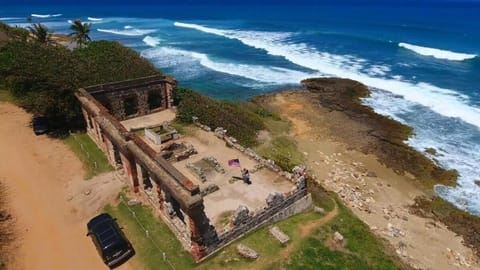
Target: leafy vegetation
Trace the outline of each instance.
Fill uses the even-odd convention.
[[[89,179],[99,174],[113,170],[105,155],[97,146],[87,134],[83,133],[73,133],[63,139],[65,143],[66,143],[82,162],[86,171],[85,175],[85,179]]]
[[[0,46],[7,43],[9,40],[13,39],[26,41],[29,35],[29,31],[21,27],[11,27],[4,23],[0,22]]]
[[[138,53],[115,42],[104,41],[92,42],[86,47],[70,50],[62,46],[51,46],[37,42],[30,42],[25,39],[18,37],[17,32],[22,32],[17,29],[0,24],[0,32],[9,35],[8,43],[0,47],[0,83],[4,85],[26,110],[34,114],[47,116],[53,129],[61,129],[65,130],[82,128],[84,124],[81,115],[80,107],[74,95],[74,91],[80,87],[109,82],[130,79],[159,73],[147,60],[140,57]]]
[[[14,97],[12,95],[4,86],[0,85],[0,102],[7,102],[14,103],[15,101]]]
[[[32,24],[32,26],[28,27],[29,30],[36,42],[38,42],[44,44],[49,44],[53,41],[51,39],[52,31],[46,25],[39,23],[34,23],[36,24]]]
[[[226,129],[229,135],[235,137],[243,146],[252,146],[256,144],[257,133],[261,130],[266,128],[260,116],[255,113],[242,103],[237,103],[229,101],[221,101],[210,98],[188,89],[178,88],[175,92],[175,102],[178,106],[177,113],[177,120],[184,123],[192,123],[192,117],[198,117],[200,122],[214,129],[218,127],[222,127]]]
[[[78,46],[82,48],[86,46],[91,40],[90,36],[89,36],[91,25],[91,23],[82,23],[81,20],[78,19],[74,20],[70,26],[70,28],[73,32],[68,36],[73,36]]]

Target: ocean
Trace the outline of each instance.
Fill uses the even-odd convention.
[[[436,149],[436,156],[425,154],[446,168],[458,170],[460,174],[457,187],[436,186],[435,191],[445,199],[474,214],[480,215],[480,187],[475,183],[480,177],[480,4],[461,5],[433,3],[426,5],[385,4],[381,5],[307,4],[258,5],[254,4],[218,5],[140,5],[134,6],[93,4],[82,6],[65,5],[35,6],[3,6],[0,12],[0,20],[12,25],[28,26],[26,18],[30,15],[34,22],[42,22],[58,33],[68,33],[69,22],[77,18],[92,23],[91,38],[114,40],[134,49],[163,71],[176,77],[182,86],[193,88],[215,98],[244,100],[256,95],[298,86],[300,80],[311,77],[328,76],[351,78],[369,86],[373,93],[362,101],[379,113],[393,118],[414,128],[414,135],[406,143],[423,152],[428,148]]]

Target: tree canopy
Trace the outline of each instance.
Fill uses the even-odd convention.
[[[52,42],[51,39],[51,34],[54,32],[45,25],[40,23],[34,23],[36,24],[32,24],[32,26],[28,27],[29,30],[35,40],[36,41],[43,44],[49,44]]]
[[[79,105],[74,95],[76,89],[90,85],[130,79],[151,75],[160,73],[154,66],[136,52],[116,42],[104,41],[92,42],[86,47],[70,50],[62,46],[46,46],[38,42],[30,42],[15,35],[17,31],[6,26],[8,31],[3,31],[0,23],[0,31],[9,36],[9,42],[0,47],[0,84],[4,84],[18,100],[20,105],[28,111],[38,115],[44,115],[51,119],[54,126],[63,129],[81,128],[83,124]]]
[[[91,25],[91,23],[82,23],[81,20],[77,19],[75,20],[74,20],[70,26],[70,28],[73,32],[69,35],[74,37],[79,47],[83,47],[87,45],[91,40],[90,36],[89,36]]]

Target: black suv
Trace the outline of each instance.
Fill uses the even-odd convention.
[[[32,121],[32,125],[34,133],[38,136],[39,135],[44,134],[48,132],[48,127],[47,118],[45,117],[39,116],[35,116]]]
[[[116,219],[112,218],[109,214],[103,213],[93,218],[88,222],[87,227],[88,231],[87,236],[91,237],[100,255],[107,266],[111,269],[116,267],[127,261],[131,257],[135,254],[135,252],[131,244],[121,230],[116,222]]]

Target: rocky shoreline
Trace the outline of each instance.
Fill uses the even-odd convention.
[[[368,97],[370,92],[366,86],[356,81],[337,78],[317,78],[301,81],[306,90],[294,90],[299,91],[310,100],[320,105],[319,112],[337,112],[341,114],[326,114],[330,119],[324,123],[331,134],[353,149],[366,154],[374,154],[384,164],[399,174],[403,174],[424,187],[424,191],[429,193],[434,184],[454,185],[457,178],[457,172],[453,170],[447,170],[440,167],[434,162],[421,153],[404,143],[413,132],[412,128],[387,117],[377,114],[369,107],[361,104],[361,98]],[[254,102],[265,105],[268,95],[255,98]]]
[[[332,78],[302,80],[304,89],[284,91],[257,97],[252,101],[290,120],[293,127],[292,137],[297,141],[299,149],[305,156],[309,167],[319,183],[328,190],[335,192],[342,201],[378,235],[388,241],[402,260],[415,269],[453,269],[461,267],[477,269],[480,246],[477,229],[480,219],[455,208],[434,195],[432,186],[436,184],[454,185],[457,177],[456,171],[447,171],[422,154],[403,142],[412,134],[412,129],[394,120],[376,113],[369,107],[362,105],[361,98],[368,97],[370,92],[366,86],[353,80]]]

